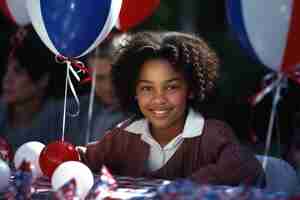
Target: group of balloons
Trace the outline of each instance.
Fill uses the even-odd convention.
[[[25,143],[18,148],[13,157],[7,162],[12,162],[15,169],[21,169],[23,162],[27,162],[30,166],[30,170],[34,179],[44,176],[51,179],[51,186],[55,191],[61,188],[65,184],[72,179],[75,179],[77,187],[78,192],[81,197],[85,197],[94,184],[94,177],[92,172],[87,166],[80,162],[79,154],[75,147],[71,144],[66,142],[59,141],[55,141],[46,145],[36,141],[32,141]],[[10,177],[12,172],[8,164],[4,160],[0,159],[0,192],[4,190],[8,187]],[[6,151],[10,151],[10,149],[6,149]],[[3,146],[2,148],[7,148]]]
[[[96,47],[100,42],[104,40],[114,27],[122,31],[126,31],[142,22],[156,10],[160,4],[160,0],[89,0],[85,1],[79,0],[50,0],[46,1],[38,0],[0,0],[0,11],[17,25],[22,26],[32,23],[34,28],[44,43],[54,54],[70,58],[77,58],[86,54]]]
[[[140,23],[147,17],[153,13],[155,9],[159,6],[161,0],[89,0],[85,1],[77,0],[51,0],[46,1],[36,0],[0,0],[0,11],[17,24],[21,26],[32,23],[35,29],[48,48],[52,50],[55,54],[73,58],[83,56],[97,46],[109,33],[116,26],[119,30],[126,31]],[[266,2],[258,0],[226,0],[226,6],[227,16],[230,28],[247,54],[267,67],[277,72],[290,73],[299,64],[300,56],[297,52],[297,48],[300,41],[299,35],[300,29],[298,25],[300,17],[300,3],[296,0],[274,0],[271,2]]]

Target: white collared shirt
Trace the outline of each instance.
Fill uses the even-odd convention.
[[[176,151],[184,141],[184,138],[192,138],[201,135],[203,130],[204,124],[204,119],[201,114],[197,113],[192,109],[189,109],[187,118],[184,127],[183,132],[171,140],[168,144],[163,147],[152,137],[149,127],[149,123],[147,119],[142,119],[134,122],[128,126],[125,130],[132,133],[141,135],[141,139],[145,142],[150,145],[150,153],[146,164],[149,171],[154,171],[159,169],[166,164],[169,159],[173,156]]]

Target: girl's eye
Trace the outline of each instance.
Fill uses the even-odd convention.
[[[142,93],[148,93],[152,91],[152,87],[150,86],[139,86],[137,90]]]
[[[148,86],[144,86],[140,88],[140,90],[145,92],[146,91],[151,91],[152,88]]]
[[[166,89],[169,90],[175,90],[179,88],[177,85],[169,85],[169,87],[168,85]]]

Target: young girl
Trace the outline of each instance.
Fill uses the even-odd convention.
[[[167,33],[159,33],[145,32],[134,35],[120,51],[119,57],[113,67],[113,79],[116,89],[116,93],[124,110],[134,114],[134,117],[126,121],[104,136],[104,138],[94,143],[88,144],[82,160],[97,174],[104,163],[114,174],[137,177],[142,176],[167,179],[188,178],[202,184],[238,185],[242,183],[253,184],[263,171],[261,166],[254,156],[240,146],[231,128],[223,122],[211,119],[205,119],[201,113],[201,104],[208,94],[213,89],[217,76],[218,60],[215,54],[202,39],[189,34],[173,32]]]

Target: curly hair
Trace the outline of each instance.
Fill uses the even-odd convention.
[[[113,80],[116,90],[116,94],[124,111],[136,114],[139,116],[143,116],[135,99],[136,93],[135,89],[142,65],[149,59],[162,58],[168,60],[177,72],[182,73],[194,98],[188,100],[188,105],[197,111],[201,111],[201,104],[206,97],[213,89],[218,75],[219,60],[215,52],[209,47],[205,41],[198,37],[191,34],[176,32],[142,32],[134,34],[126,45],[120,51],[119,57],[113,65]]]

